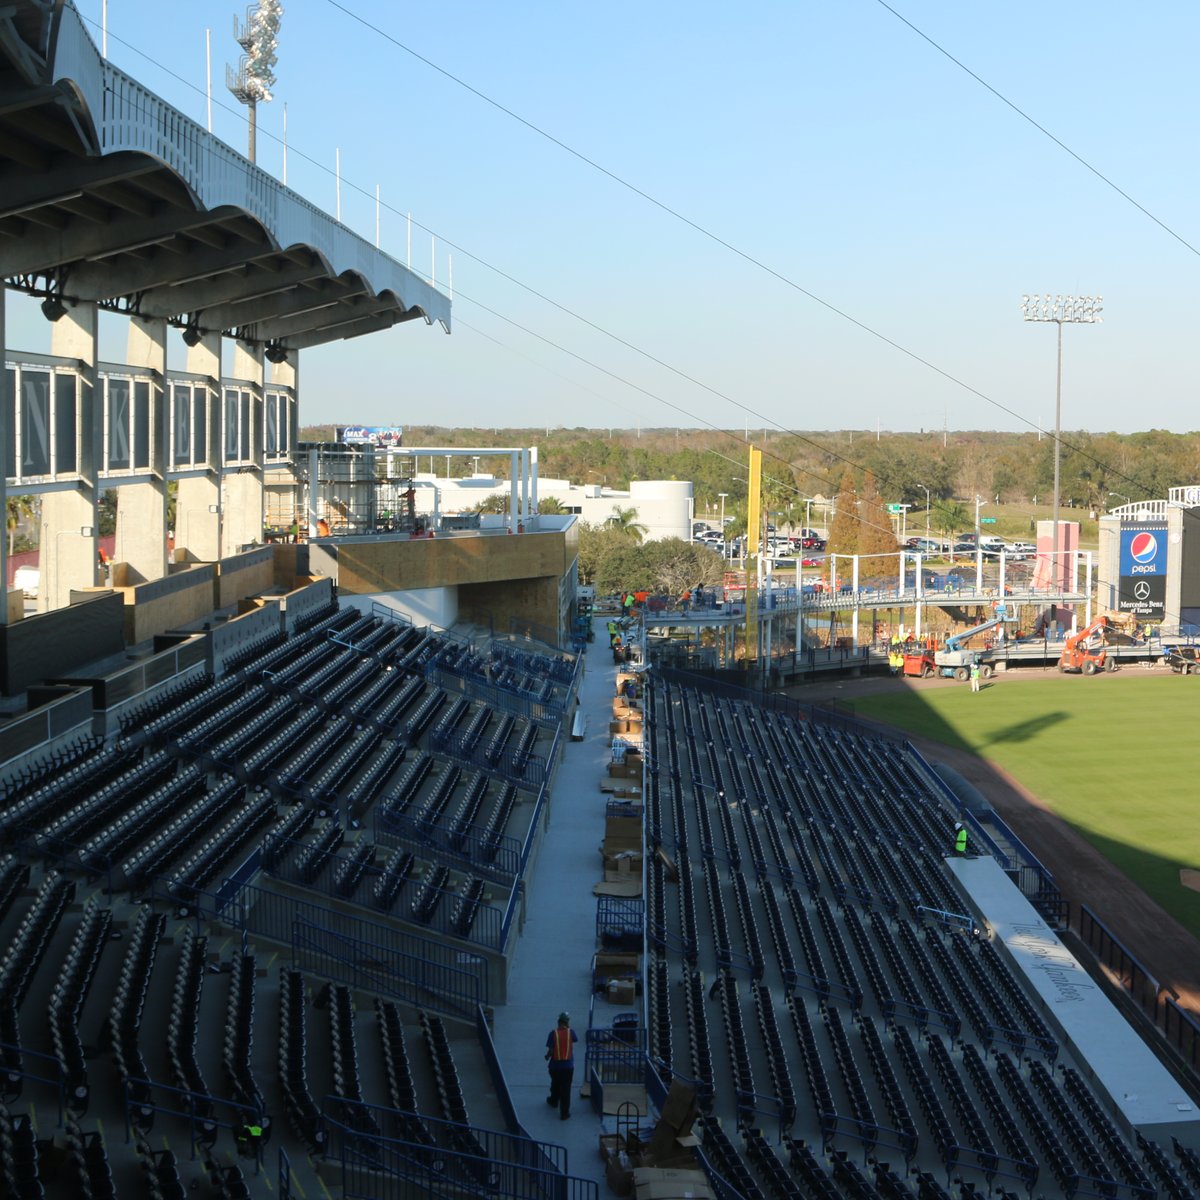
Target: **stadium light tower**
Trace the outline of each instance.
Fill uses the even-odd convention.
[[[1055,323],[1057,327],[1057,360],[1055,422],[1053,499],[1053,531],[1051,565],[1054,583],[1057,587],[1065,574],[1062,570],[1058,559],[1059,547],[1061,432],[1062,327],[1067,323],[1091,324],[1101,322],[1102,296],[1047,296],[1023,295],[1021,304],[1023,319],[1028,322]]]
[[[248,108],[248,156],[251,162],[256,162],[256,109],[259,102],[269,102],[275,82],[274,68],[277,61],[278,36],[283,10],[282,0],[260,0],[247,8],[245,24],[240,24],[235,14],[233,24],[235,41],[244,49],[236,69],[226,66],[227,86],[234,96]]]

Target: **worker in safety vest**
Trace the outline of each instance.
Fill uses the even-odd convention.
[[[556,1028],[549,1033],[546,1044],[546,1051],[550,1080],[550,1094],[547,1099],[547,1105],[559,1107],[561,1120],[569,1119],[574,1064],[573,1053],[577,1037],[570,1027],[569,1013],[563,1012],[559,1015]]]
[[[955,828],[954,852],[956,856],[963,856],[967,853],[968,837],[968,833],[962,822],[956,822]]]

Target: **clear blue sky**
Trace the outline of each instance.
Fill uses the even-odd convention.
[[[1030,421],[1053,423],[1055,328],[1023,324],[1018,303],[1026,291],[1103,293],[1104,324],[1065,330],[1064,427],[1196,429],[1193,301],[1199,259],[911,31],[876,0],[585,5],[562,0],[421,4],[341,0],[416,52],[752,257]],[[303,419],[401,423],[691,426],[819,428],[1025,428],[1023,422],[919,364],[640,198],[322,0],[289,0],[284,14],[275,102],[260,108],[259,164],[278,174],[284,101],[288,110],[288,184],[332,213],[334,148],[341,148],[343,221],[373,239],[375,184],[383,196],[383,248],[405,260],[405,212],[414,215],[413,267],[428,273],[432,230],[441,284],[453,253],[455,332],[415,325],[306,352],[302,369]],[[896,9],[1197,247],[1198,4],[1162,3],[894,0]],[[224,63],[236,61],[230,3],[109,0],[110,58],[196,119],[204,121],[204,28],[213,29],[215,133],[244,151],[246,122],[224,87]],[[688,383],[500,276],[492,266],[696,380]],[[9,345],[46,349],[48,332],[11,297]],[[99,42],[100,0],[76,0]]]

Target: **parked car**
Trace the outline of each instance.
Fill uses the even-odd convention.
[[[1021,541],[1015,541],[1009,544],[1008,551],[1010,560],[1018,558],[1029,558],[1035,556],[1037,552],[1036,546],[1032,543]]]
[[[826,550],[827,541],[815,535],[803,536],[801,542],[802,548],[806,550],[811,550],[820,552]]]
[[[801,567],[817,567],[822,565],[824,561],[823,557],[806,554],[801,560]]]
[[[953,544],[953,553],[964,553],[975,554],[977,547],[972,537],[972,540],[960,539]]]

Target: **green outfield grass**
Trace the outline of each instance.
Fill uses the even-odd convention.
[[[1200,895],[1179,883],[1180,867],[1200,867],[1200,679],[1178,676],[1138,676],[1132,670],[1109,676],[1001,677],[977,695],[967,687],[923,688],[916,681],[911,692],[867,697],[853,701],[856,713],[965,750],[999,764],[1086,838],[1196,936],[1200,937]]]

